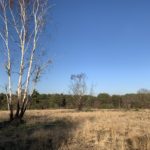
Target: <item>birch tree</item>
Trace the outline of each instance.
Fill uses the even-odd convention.
[[[5,69],[8,77],[8,81],[6,89],[7,100],[8,106],[10,113],[10,120],[18,119],[22,119],[29,103],[31,99],[30,98],[30,94],[31,96],[33,91],[43,71],[51,61],[46,61],[45,63],[39,64],[36,58],[37,54],[41,53],[41,50],[39,46],[40,41],[40,37],[42,33],[46,18],[48,8],[48,0],[0,0],[0,29],[1,44],[3,47],[3,52],[5,55]],[[17,99],[13,99],[12,94],[13,91],[17,91]],[[18,81],[14,80],[14,75],[17,80]],[[17,89],[13,89],[16,85]]]
[[[86,75],[84,73],[80,73],[82,74],[71,75],[70,80],[71,78],[71,82],[70,89],[74,99],[74,102],[76,106],[78,109],[78,110],[82,110],[82,109],[84,105],[84,101],[83,96],[85,95],[86,91],[86,81],[85,83]]]

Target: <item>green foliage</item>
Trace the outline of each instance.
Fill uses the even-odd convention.
[[[106,99],[110,98],[110,95],[106,93],[100,93],[97,97],[100,99]]]
[[[4,93],[1,93],[0,96],[0,108],[1,110],[6,109],[7,109],[6,97]]]
[[[122,97],[118,95],[113,95],[111,99],[112,99],[112,103],[115,108],[121,108],[122,106]]]
[[[134,109],[146,108],[150,108],[150,94],[145,93],[147,94],[140,93],[136,94],[116,95],[114,95],[110,96],[110,95],[106,93],[102,93],[97,96],[85,95],[83,98],[83,102],[84,110],[89,110],[93,108],[100,108],[109,109],[113,108],[118,109],[122,108],[127,109],[127,110],[131,108]],[[29,109],[47,109],[52,108],[56,109],[63,108],[67,108],[71,109],[72,108],[76,108],[76,104],[74,103],[74,99],[72,95],[56,94],[41,94],[37,91],[34,91],[31,98],[32,98],[32,100],[29,106]],[[3,93],[1,93],[0,96],[0,109],[2,110],[6,110],[7,108],[7,104],[6,95]],[[15,97],[17,96],[13,95],[13,99],[17,98]]]
[[[100,93],[97,97],[97,98],[100,102],[100,108],[113,108],[111,97],[109,94],[105,93]]]

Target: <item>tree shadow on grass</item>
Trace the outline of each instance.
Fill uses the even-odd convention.
[[[0,129],[0,150],[28,150],[55,150],[59,149],[63,146],[65,145],[67,147],[68,144],[72,137],[72,131],[76,129],[77,124],[74,122],[73,122],[66,118],[60,118],[53,121],[48,122],[48,121],[36,124],[33,124],[29,125],[25,123],[20,125],[16,127],[17,126],[8,125],[3,128]]]

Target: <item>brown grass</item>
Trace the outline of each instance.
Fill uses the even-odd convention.
[[[11,126],[4,128],[0,128],[0,149],[10,149],[14,150],[19,149],[23,150],[27,149],[38,150],[52,150],[50,149],[58,150],[56,149],[63,150],[150,150],[150,110],[141,110],[137,111],[133,110],[128,111],[120,110],[96,110],[88,112],[77,112],[74,110],[31,110],[33,111],[28,111],[25,117],[26,123],[21,125],[18,127]],[[8,112],[4,111],[0,111],[0,120],[1,122],[8,119]]]

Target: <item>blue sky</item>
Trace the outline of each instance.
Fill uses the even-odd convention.
[[[47,55],[52,58],[53,62],[49,70],[42,78],[37,88],[40,92],[49,93],[66,93],[69,91],[70,75],[84,72],[87,76],[87,82],[89,89],[93,83],[95,94],[102,92],[106,92],[112,94],[119,94],[135,92],[140,88],[145,88],[150,89],[150,1],[146,0],[53,0],[54,6],[52,10],[52,17],[51,24],[47,27],[45,36],[42,41],[47,49]]]

